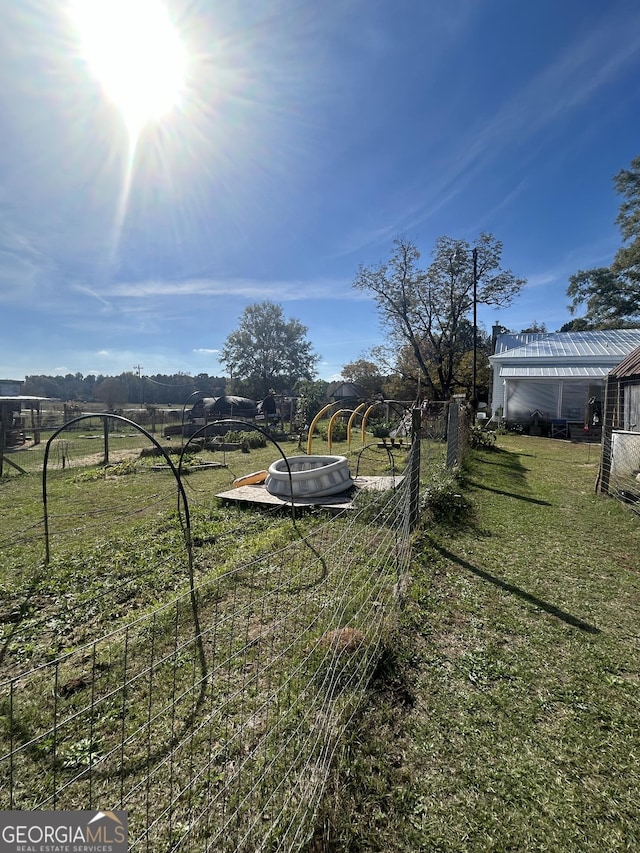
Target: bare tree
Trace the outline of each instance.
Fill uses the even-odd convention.
[[[464,354],[473,348],[473,328],[467,318],[475,304],[506,306],[519,294],[525,282],[501,267],[502,243],[489,234],[482,233],[472,245],[465,241],[443,236],[435,242],[432,264],[425,271],[419,268],[420,253],[414,243],[403,238],[395,238],[388,263],[367,267],[361,266],[353,285],[357,289],[372,293],[390,344],[399,352],[408,347],[419,369],[421,381],[432,399],[447,399],[457,385],[465,385],[463,374]]]

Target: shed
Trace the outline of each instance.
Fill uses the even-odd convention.
[[[534,414],[548,425],[552,435],[554,427],[568,436],[571,425],[589,428],[598,425],[601,420],[605,386],[609,372],[640,345],[640,329],[624,329],[575,332],[506,334],[497,335],[494,354],[489,358],[493,373],[491,408],[493,415],[528,426],[532,423]]]
[[[192,436],[206,425],[211,424],[206,431],[206,436],[223,435],[229,431],[229,425],[225,423],[214,423],[226,419],[236,419],[240,421],[252,421],[258,415],[258,409],[255,401],[248,398],[232,395],[224,395],[219,397],[203,397],[197,400],[186,415],[183,423],[167,425],[164,429],[164,436],[168,438],[174,435]]]
[[[630,353],[615,367],[609,373],[607,378],[603,418],[602,449],[598,483],[601,492],[611,494],[630,503],[637,503],[640,499],[640,345]]]
[[[194,403],[190,414],[191,420],[202,419],[208,422],[219,418],[228,417],[255,418],[258,412],[257,404],[253,399],[231,395],[225,395],[218,397],[205,397]]]
[[[367,395],[362,387],[356,383],[350,382],[341,382],[333,388],[329,390],[329,396],[334,400],[339,401],[345,400],[347,401],[356,399],[363,400],[365,399]]]
[[[0,395],[0,477],[3,473],[3,464],[6,460],[12,467],[23,470],[5,456],[5,450],[24,444],[25,440],[26,420],[23,414],[24,409],[29,409],[31,413],[30,425],[34,435],[34,443],[39,443],[41,426],[40,419],[40,406],[42,402],[48,402],[52,398],[20,395]]]

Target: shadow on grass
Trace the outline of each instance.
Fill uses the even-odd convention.
[[[512,461],[504,462],[500,462],[492,461],[486,458],[482,458],[478,461],[484,465],[488,465],[507,468],[513,470],[514,466]],[[522,471],[529,471],[531,470],[524,467],[525,466],[520,466]]]
[[[446,559],[461,566],[474,574],[478,577],[520,598],[554,616],[564,622],[585,632],[593,634],[601,634],[600,629],[565,611],[527,592],[519,587],[509,583],[464,560],[452,552],[432,541],[433,547]]]
[[[529,490],[527,479],[530,470],[521,462],[519,457],[524,454],[499,448],[496,448],[489,453],[477,453],[476,460],[481,466],[491,466],[485,470],[487,480],[503,479],[508,474],[510,485],[514,485],[518,490],[525,491]],[[518,494],[514,494],[515,497],[522,497]],[[478,486],[482,488],[490,488],[486,486]],[[501,471],[496,469],[506,469]],[[476,482],[471,484],[478,485]]]
[[[3,615],[2,619],[11,623],[11,627],[5,634],[0,649],[0,667],[1,667],[8,652],[15,635],[17,634],[21,626],[22,620],[28,616],[31,608],[31,603],[39,589],[40,582],[40,578],[37,573],[31,580],[29,587],[25,590],[23,599],[20,604],[14,607],[12,612],[9,617]],[[3,681],[5,677],[3,674]]]
[[[506,491],[488,486],[469,479],[467,482],[469,486],[491,492],[500,495],[513,498],[542,506],[554,506],[547,501],[531,498],[521,494]]]

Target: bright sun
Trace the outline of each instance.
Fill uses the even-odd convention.
[[[121,111],[132,138],[136,137],[145,122],[158,118],[177,104],[184,86],[187,59],[184,47],[161,0],[72,0],[71,13],[82,40],[84,58],[99,80],[105,92]]]

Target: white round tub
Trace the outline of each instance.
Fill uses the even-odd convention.
[[[288,458],[291,474],[291,482],[285,459],[279,459],[270,466],[265,484],[267,489],[271,494],[284,498],[322,497],[340,493],[350,488],[353,484],[346,457],[342,456],[325,456],[303,455]]]

